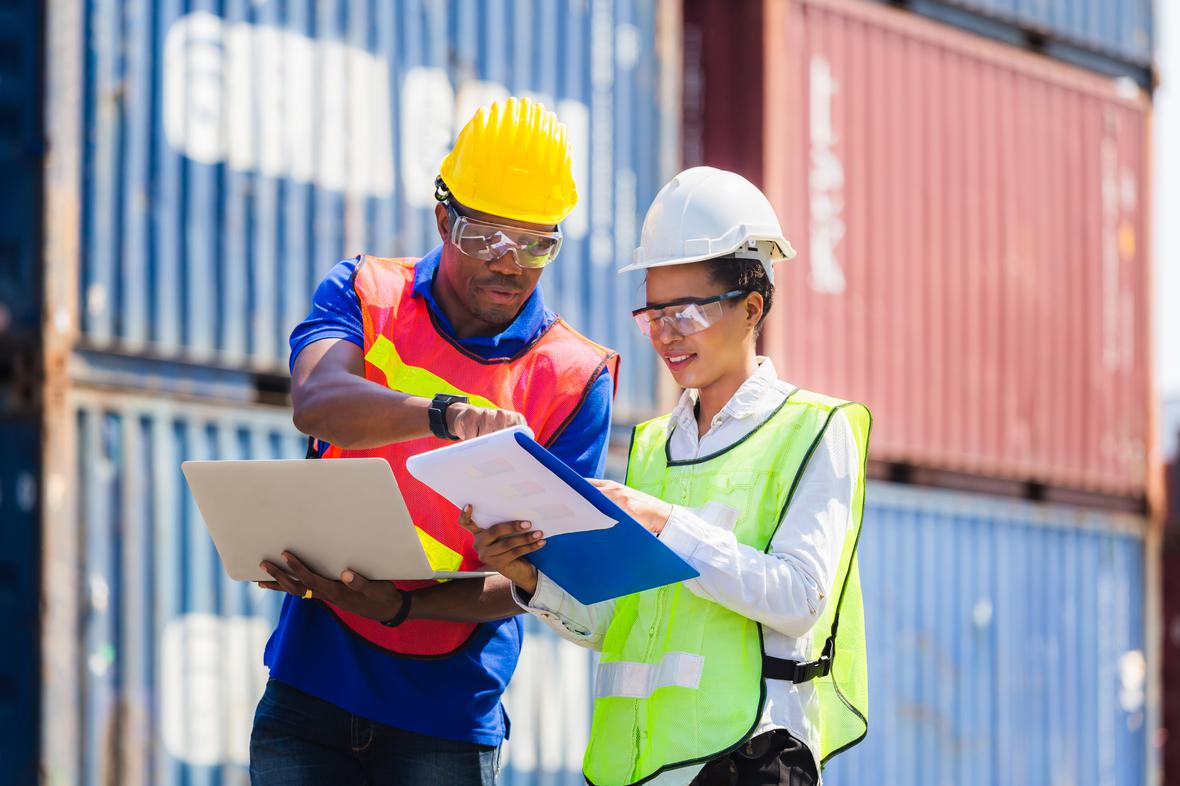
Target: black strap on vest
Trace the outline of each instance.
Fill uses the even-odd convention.
[[[321,455],[318,448],[319,448],[318,441],[313,437],[308,436],[308,446],[305,459],[320,459]]]
[[[830,636],[826,641],[819,659],[808,662],[800,662],[763,655],[763,674],[764,678],[789,681],[798,684],[829,675],[834,660],[835,642],[834,636]]]

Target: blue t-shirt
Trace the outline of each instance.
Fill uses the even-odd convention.
[[[507,734],[507,719],[499,699],[518,661],[523,630],[519,617],[479,626],[471,641],[455,656],[434,660],[400,657],[381,650],[348,629],[323,605],[287,596],[277,626],[266,647],[265,661],[273,678],[332,703],[353,714],[394,727],[437,737],[497,746]],[[319,339],[342,338],[364,347],[360,303],[352,283],[356,258],[338,263],[319,285],[308,316],[291,334],[291,367],[301,349]],[[613,381],[606,370],[595,380],[579,411],[550,449],[582,475],[601,477],[611,415]],[[462,346],[485,359],[513,356],[525,348],[553,323],[557,316],[545,307],[539,285],[512,323],[497,336],[457,339]],[[438,247],[416,264],[413,295],[424,299],[442,330],[453,336],[453,327],[433,297],[432,285],[442,252]]]

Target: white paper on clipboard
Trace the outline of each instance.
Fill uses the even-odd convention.
[[[474,522],[484,528],[506,521],[528,521],[547,537],[612,527],[617,522],[602,512],[520,446],[515,437],[518,432],[533,437],[529,427],[518,426],[413,456],[407,460],[407,471],[461,509],[472,504]]]

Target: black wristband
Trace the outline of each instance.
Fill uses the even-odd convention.
[[[382,625],[388,627],[397,627],[406,621],[410,612],[412,596],[412,592],[397,587],[401,597],[401,605],[397,613],[387,620],[380,621]]]
[[[447,425],[446,412],[451,404],[460,403],[467,403],[468,399],[466,396],[447,394],[436,394],[432,400],[428,411],[431,431],[436,437],[453,441],[457,441],[459,437],[452,433]]]

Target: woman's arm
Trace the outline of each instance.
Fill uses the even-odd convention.
[[[785,514],[767,554],[738,542],[723,511],[716,508],[697,511],[676,507],[658,537],[699,571],[701,576],[685,583],[690,591],[795,639],[807,634],[823,612],[830,597],[851,520],[851,505],[860,467],[857,445],[849,422],[838,412],[831,422],[805,471],[794,499]]]
[[[536,590],[530,597],[518,587],[513,587],[513,596],[521,608],[535,615],[559,636],[580,646],[600,651],[614,611],[614,600],[609,600],[589,605],[581,603],[539,571]]]

